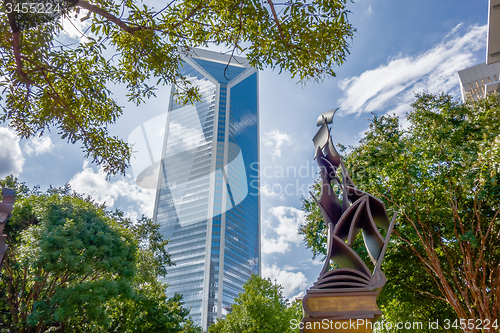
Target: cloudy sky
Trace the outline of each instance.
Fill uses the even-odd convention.
[[[305,221],[301,208],[301,200],[316,177],[316,170],[314,166],[312,138],[316,131],[316,119],[321,112],[337,107],[341,109],[332,130],[333,140],[346,145],[358,142],[368,125],[371,112],[381,115],[390,112],[403,116],[408,111],[415,92],[427,91],[435,93],[447,92],[459,97],[459,91],[457,71],[485,61],[486,30],[488,0],[359,0],[349,5],[352,13],[349,19],[358,30],[351,44],[351,53],[342,67],[335,69],[337,77],[328,79],[321,83],[299,85],[285,73],[269,70],[260,71],[260,100],[262,211],[262,249],[263,275],[275,279],[283,286],[287,297],[298,295],[315,281],[322,263],[313,261],[296,230]],[[74,190],[88,194],[112,208],[120,208],[129,216],[152,215],[154,201],[154,191],[135,186],[132,170],[124,177],[115,177],[108,182],[96,166],[83,159],[83,154],[78,145],[71,145],[57,136],[57,130],[40,138],[20,141],[11,130],[0,126],[0,177],[12,173],[30,186],[39,185],[45,190],[49,185],[61,186],[69,182]],[[127,139],[139,124],[163,115],[168,107],[168,87],[164,87],[157,97],[138,107],[127,103],[123,89],[117,87],[114,97],[125,106],[124,116],[111,129],[112,133]],[[78,38],[78,33],[67,23],[67,38]]]

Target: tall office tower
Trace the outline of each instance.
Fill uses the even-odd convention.
[[[468,98],[476,101],[480,98],[492,93],[498,93],[500,89],[500,14],[500,0],[489,0],[488,23],[486,58],[486,62],[460,71],[458,73],[461,87],[462,101],[464,101]]]
[[[260,274],[260,229],[259,176],[258,71],[250,67],[246,58],[234,57],[228,66],[230,57],[219,53],[195,49],[190,56],[183,59],[181,73],[200,90],[201,101],[183,106],[176,103],[172,94],[168,111],[154,215],[154,220],[161,225],[161,233],[170,240],[167,249],[175,266],[168,268],[168,274],[164,281],[168,283],[167,293],[169,297],[177,293],[182,294],[185,308],[191,308],[190,317],[205,329],[218,318],[226,314],[244,284],[252,273]]]

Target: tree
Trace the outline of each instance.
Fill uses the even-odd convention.
[[[183,308],[180,294],[168,299],[165,294],[166,285],[158,281],[157,277],[166,274],[166,266],[171,264],[170,257],[165,250],[166,242],[159,233],[159,226],[144,217],[135,223],[123,217],[123,212],[105,212],[105,207],[71,192],[69,185],[62,188],[51,188],[44,194],[35,189],[31,191],[10,177],[0,183],[22,190],[16,202],[12,217],[6,227],[9,245],[0,282],[0,329],[12,332],[42,332],[49,331],[72,332],[181,332],[184,326],[193,327],[187,317],[189,311]]]
[[[53,326],[63,329],[66,321],[76,318],[99,321],[105,318],[103,303],[116,296],[130,293],[130,281],[134,275],[134,260],[136,248],[131,237],[121,232],[119,226],[105,215],[102,208],[75,195],[62,195],[55,194],[32,195],[17,201],[11,219],[8,224],[9,229],[7,233],[9,248],[6,254],[2,276],[2,284],[6,294],[5,304],[10,314],[4,324],[15,332],[41,332]]]
[[[500,162],[500,104],[497,96],[488,97],[478,102],[457,103],[448,95],[418,94],[407,117],[408,127],[401,127],[397,116],[374,116],[368,131],[358,145],[351,148],[344,160],[357,187],[383,199],[389,212],[400,211],[391,244],[382,268],[388,277],[388,282],[380,299],[383,307],[400,313],[407,318],[440,319],[441,328],[451,330],[455,319],[472,319],[493,324],[500,319],[500,224],[498,220],[500,208],[499,184]],[[300,229],[307,245],[315,255],[324,254],[322,242],[324,226],[317,216],[316,209],[310,199],[304,199],[304,210],[308,212],[307,223]],[[463,330],[474,332],[479,325]],[[443,319],[452,319],[448,326]]]
[[[343,64],[348,50],[348,42],[354,31],[347,18],[346,0],[315,0],[310,3],[294,0],[274,4],[271,0],[265,2],[253,0],[172,0],[162,8],[154,8],[145,2],[130,1],[96,0],[90,3],[85,0],[31,0],[45,8],[49,3],[60,8],[62,16],[90,20],[90,28],[83,33],[88,38],[73,45],[65,45],[58,40],[62,27],[56,15],[47,15],[15,12],[16,5],[26,0],[4,0],[4,9],[0,15],[0,83],[4,88],[2,97],[3,120],[23,138],[29,138],[55,127],[63,139],[81,143],[85,152],[109,174],[124,173],[131,154],[130,146],[117,137],[110,136],[106,126],[116,121],[124,109],[111,96],[111,84],[123,84],[128,88],[128,100],[139,104],[155,94],[156,85],[175,84],[180,100],[185,102],[198,100],[199,94],[186,78],[178,74],[180,56],[190,48],[216,45],[224,47],[232,55],[244,51],[252,66],[261,69],[268,67],[287,71],[301,81],[320,80],[327,75],[335,75],[331,66]]]
[[[133,292],[132,296],[112,299],[107,305],[111,322],[101,327],[99,331],[112,333],[123,332],[139,332],[143,333],[166,332],[201,333],[201,327],[197,326],[188,318],[189,310],[182,308],[182,296],[177,294],[170,299],[166,297],[166,284],[159,281],[159,277],[164,277],[167,273],[167,267],[173,264],[170,260],[170,256],[165,249],[168,241],[164,240],[159,231],[160,225],[155,223],[150,219],[143,216],[135,223],[124,217],[122,212],[116,211],[111,215],[127,228],[136,240],[139,248],[136,258],[136,273],[131,285]],[[92,332],[97,332],[97,328],[93,327]]]
[[[291,327],[295,319],[298,323],[302,318],[302,307],[300,302],[296,302],[289,304],[283,295],[283,288],[279,285],[274,284],[269,278],[265,279],[253,274],[250,279],[243,286],[244,292],[240,293],[236,299],[231,312],[224,318],[209,326],[209,333],[232,333],[236,332],[247,333],[277,333],[294,332]]]

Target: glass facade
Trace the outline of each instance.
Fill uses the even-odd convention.
[[[183,295],[184,304],[193,320],[204,328],[229,311],[234,299],[242,290],[242,286],[252,273],[260,274],[260,212],[258,192],[259,177],[258,172],[259,153],[258,138],[258,72],[246,65],[246,60],[240,58],[232,65],[227,65],[229,58],[212,52],[197,50],[195,55],[184,60],[181,74],[198,87],[202,97],[200,102],[181,106],[171,101],[168,113],[164,144],[160,166],[159,185],[155,205],[154,220],[161,225],[161,233],[170,240],[167,249],[176,265],[168,268],[168,274],[164,281],[168,283],[167,296],[172,297],[176,292]]]

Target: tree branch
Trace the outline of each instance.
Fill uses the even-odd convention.
[[[279,19],[275,10],[274,3],[273,4],[272,0],[267,0],[268,3],[270,7],[271,11],[273,15],[274,20],[276,23],[278,30],[279,33],[282,39],[285,40],[285,37],[283,33],[281,25],[279,21]]]
[[[241,0],[240,3],[239,23],[239,31],[236,39],[235,44],[228,62],[224,70],[224,76],[227,80],[226,74],[232,59],[235,59],[237,61],[234,57],[234,53],[238,45],[242,30],[243,23],[242,21],[243,15],[242,10],[243,12],[243,0]]]
[[[89,3],[84,0],[65,0],[65,1],[82,8],[88,10],[93,13],[101,16],[114,23],[118,26],[123,30],[127,32],[132,34],[137,31],[151,29],[143,26],[131,27],[117,17],[105,10]]]
[[[23,70],[23,66],[21,58],[20,47],[20,29],[15,19],[14,13],[12,10],[9,14],[8,12],[7,15],[12,32],[12,44],[14,55],[16,66],[16,72],[23,78],[25,83],[30,84],[34,83],[27,76]],[[6,3],[13,5],[12,0],[5,0]]]
[[[287,46],[291,48],[293,47],[297,47],[297,46],[290,43],[286,38],[283,32],[282,27],[276,12],[274,4],[272,1],[273,0],[267,0],[268,5],[269,4],[271,11],[273,15],[274,20],[276,23],[281,39],[285,42]]]

